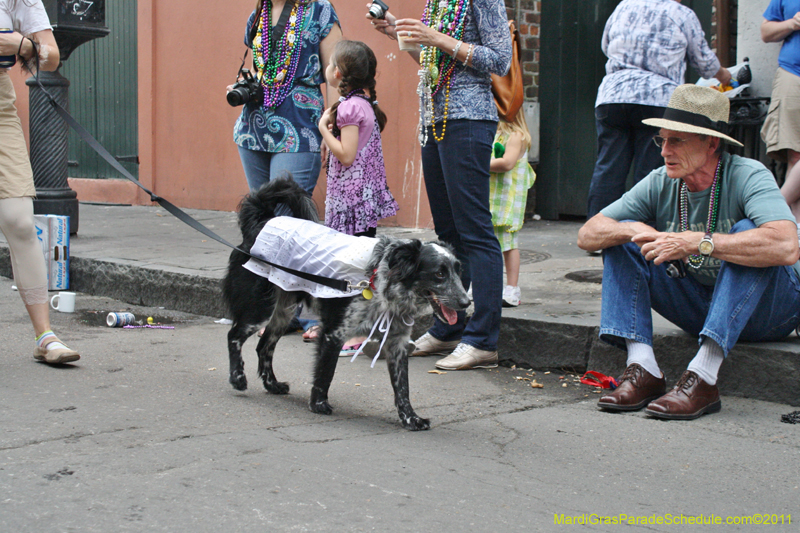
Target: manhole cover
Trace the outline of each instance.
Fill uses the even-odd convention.
[[[567,273],[565,277],[570,280],[578,282],[585,282],[602,284],[603,270],[601,269],[599,270],[586,270]]]
[[[529,264],[541,262],[551,258],[551,255],[542,252],[538,252],[520,249],[520,264]]]

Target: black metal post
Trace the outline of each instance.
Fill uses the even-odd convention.
[[[43,90],[32,76],[25,82],[29,86],[30,112],[30,156],[37,196],[34,202],[34,213],[39,214],[49,214],[70,216],[70,233],[77,233],[79,225],[79,205],[76,192],[69,187],[67,179],[68,140],[68,125],[56,112]],[[58,72],[40,72],[38,76],[45,90],[64,108],[68,109],[68,93],[70,82]]]
[[[25,82],[29,86],[30,110],[30,152],[37,197],[34,201],[34,213],[40,214],[70,215],[70,233],[77,233],[79,225],[79,205],[76,192],[68,186],[68,125],[56,112],[44,91],[45,90],[65,109],[69,111],[69,81],[56,70],[55,72],[39,72],[38,76],[44,89],[31,77]],[[78,46],[93,39],[104,37],[109,31],[105,24],[105,0],[43,0],[59,49],[62,64]]]

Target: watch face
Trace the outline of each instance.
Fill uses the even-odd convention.
[[[711,254],[714,248],[713,243],[709,240],[704,239],[699,243],[698,248],[700,254],[707,256]]]

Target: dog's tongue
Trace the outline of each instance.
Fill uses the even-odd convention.
[[[442,313],[447,320],[449,325],[454,325],[457,321],[457,315],[456,311],[440,303],[440,306]]]

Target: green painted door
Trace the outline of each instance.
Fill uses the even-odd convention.
[[[540,162],[537,168],[536,196],[537,212],[547,219],[556,219],[563,216],[585,216],[588,191],[597,151],[594,105],[598,88],[604,74],[606,58],[600,47],[601,40],[606,21],[621,0],[543,0],[542,4],[541,27],[540,97],[541,111],[540,134]],[[695,10],[709,38],[712,0],[683,0],[683,4]],[[691,70],[687,75],[687,81],[696,81],[697,75]]]
[[[78,47],[61,68],[61,72],[70,82],[70,111],[81,124],[122,163],[129,172],[138,178],[137,53],[137,2],[133,0],[113,0],[106,3],[106,24],[111,32],[106,37],[93,40]],[[117,178],[121,176],[70,129],[69,140],[69,176],[83,178]]]

